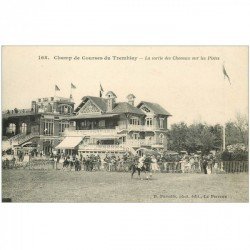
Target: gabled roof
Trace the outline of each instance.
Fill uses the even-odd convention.
[[[99,97],[89,96],[84,96],[82,99],[82,101],[75,110],[75,112],[78,112],[84,105],[86,101],[87,100],[91,100],[102,112],[106,112],[107,110],[107,99]]]
[[[132,99],[137,98],[133,95],[135,94],[129,94],[128,96],[127,94],[127,99]]]
[[[105,96],[107,97],[110,96],[116,98],[117,98],[117,97],[113,91],[108,91]]]
[[[156,114],[161,115],[171,116],[172,115],[161,106],[159,104],[150,102],[142,101],[137,105],[137,108],[139,108],[144,104]]]
[[[145,115],[145,113],[136,107],[135,107],[130,104],[126,102],[121,102],[117,103],[112,111],[112,113],[130,113],[134,114]]]

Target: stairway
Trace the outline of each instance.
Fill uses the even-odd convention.
[[[9,139],[9,141],[11,145],[11,146],[15,146],[20,145],[26,142],[35,137],[39,136],[39,133],[37,132],[33,133],[31,133],[27,135],[25,134],[20,134],[16,135],[13,137]]]

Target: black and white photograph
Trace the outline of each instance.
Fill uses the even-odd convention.
[[[175,202],[181,203],[190,202],[248,202],[248,46],[2,46],[2,53],[2,184],[2,202],[68,202],[72,203],[93,202],[117,203],[122,202],[164,203]]]
[[[84,249],[97,250],[187,250],[250,250],[249,233],[250,229],[249,196],[249,46],[250,0],[177,0],[173,1],[159,0],[110,0],[34,1],[2,0],[0,4],[1,107],[0,220],[0,249],[9,250],[80,250]]]

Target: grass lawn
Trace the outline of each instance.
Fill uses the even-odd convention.
[[[248,173],[230,174],[213,174],[209,175],[199,174],[174,174],[160,173],[154,174],[152,180],[139,180],[136,173],[134,179],[130,179],[130,173],[108,172],[76,172],[48,170],[17,170],[2,170],[2,198],[11,198],[13,202],[248,202]]]

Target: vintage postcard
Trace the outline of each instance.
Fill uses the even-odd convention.
[[[209,203],[226,202],[249,202],[248,159],[248,65],[249,55],[247,46],[2,46],[2,202],[134,202],[167,203],[204,202]]]

